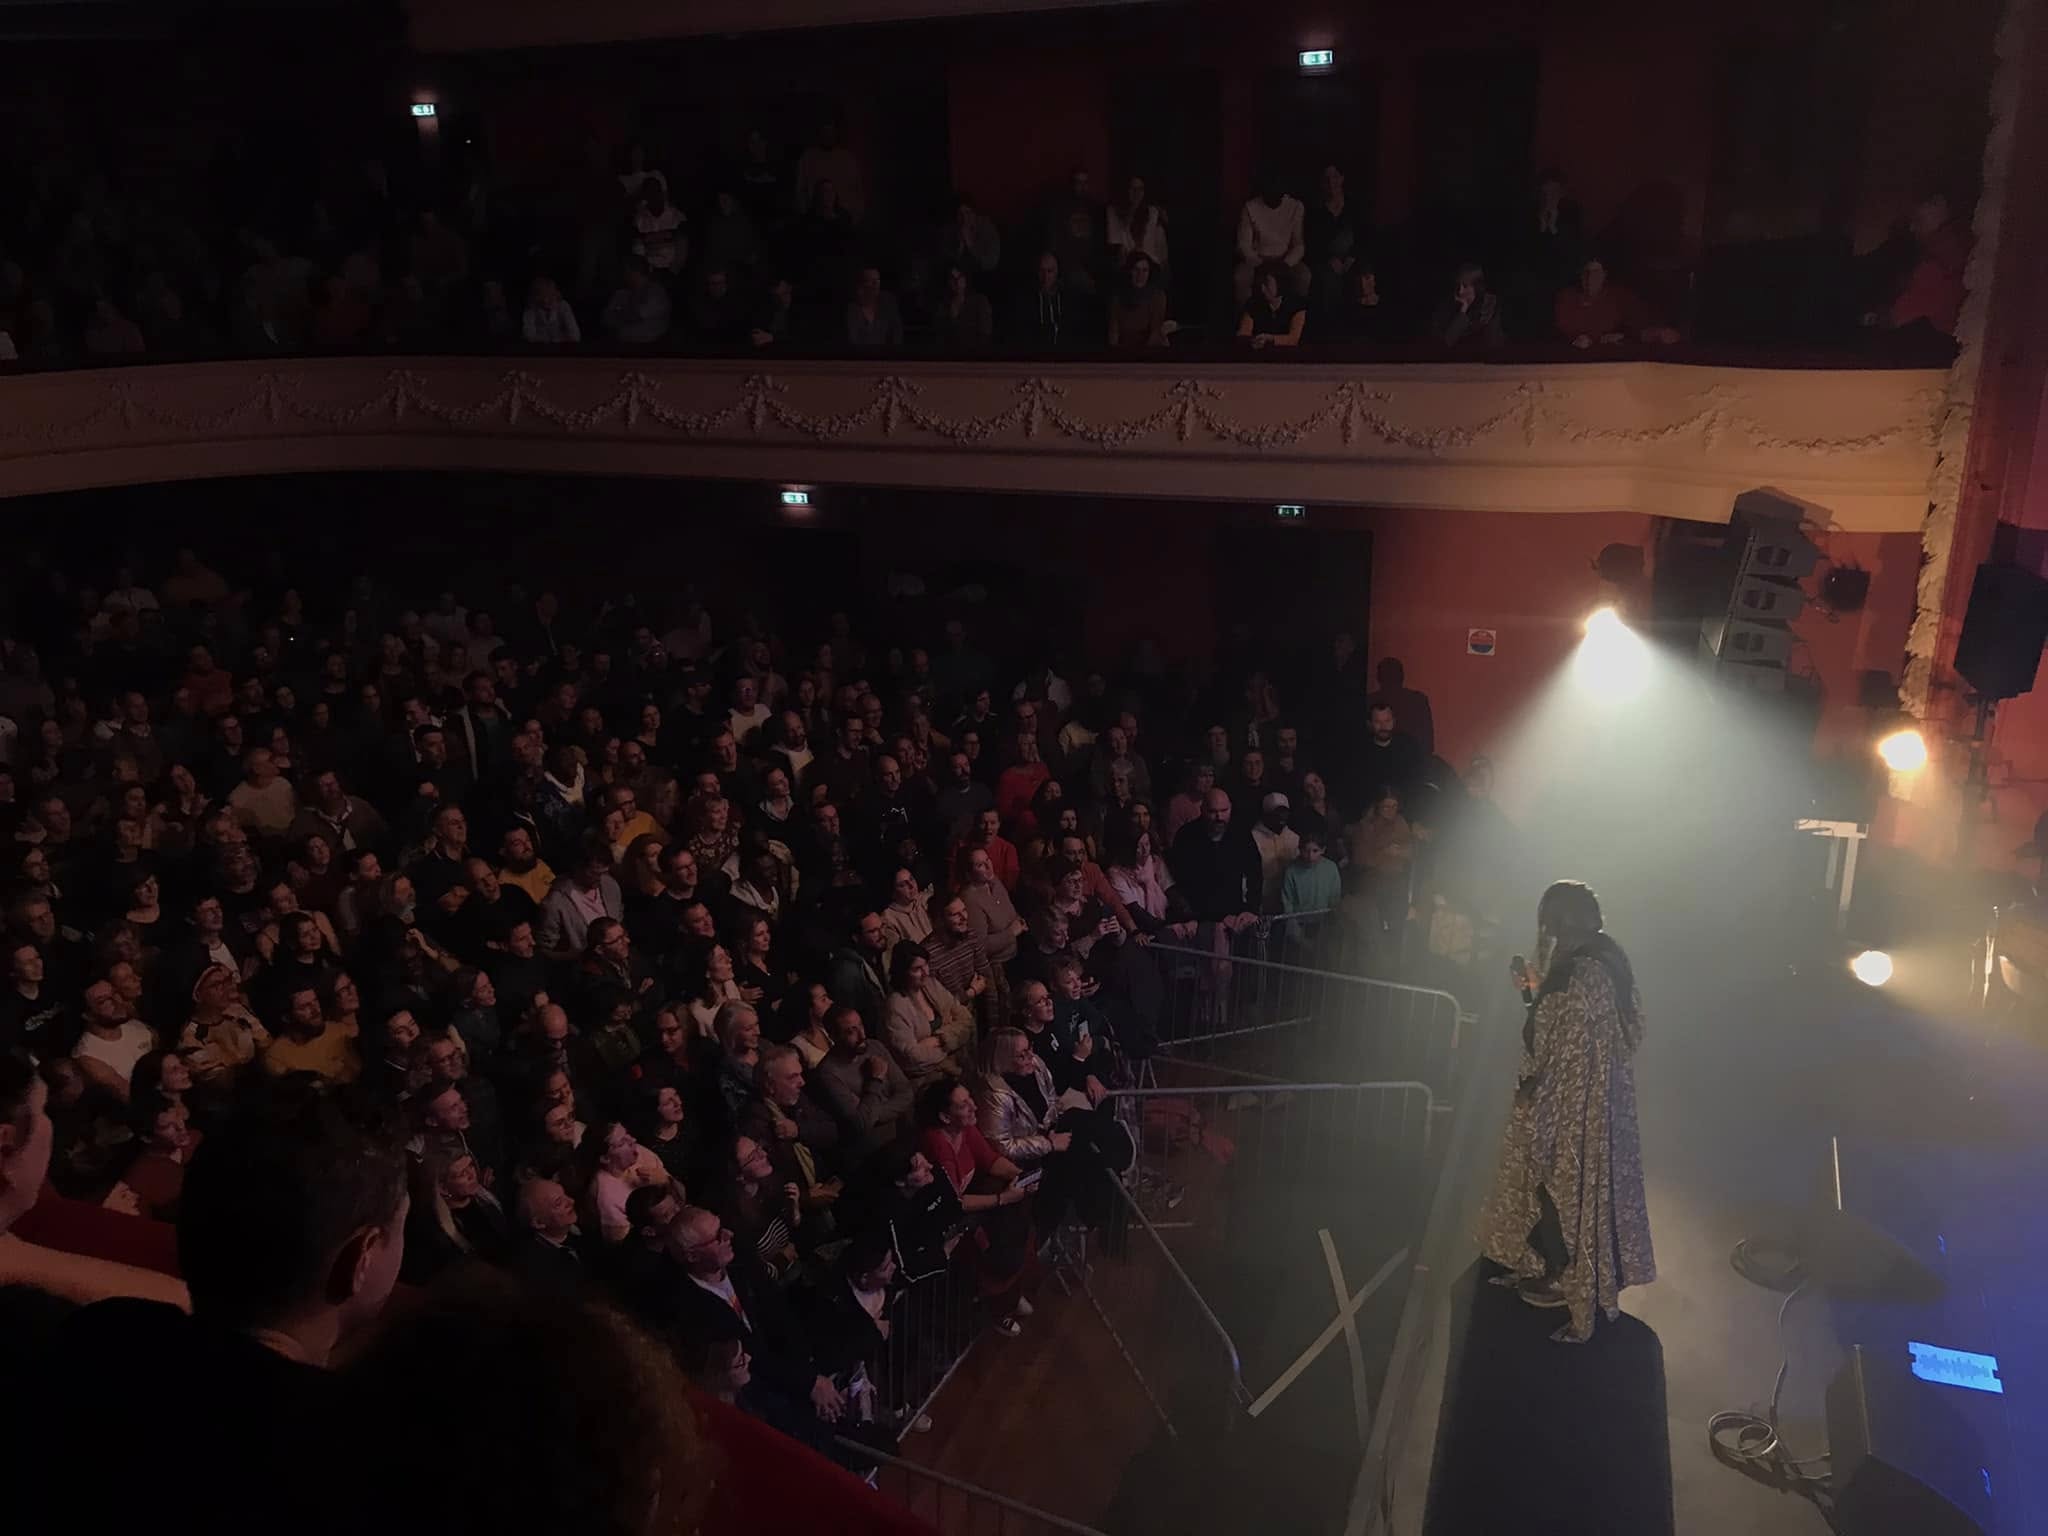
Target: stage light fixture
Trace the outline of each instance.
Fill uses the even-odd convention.
[[[1877,744],[1877,752],[1889,770],[1902,773],[1913,772],[1926,766],[1929,756],[1925,739],[1917,729],[1906,728],[1887,735]]]
[[[1645,642],[1625,624],[1614,608],[1602,608],[1587,618],[1584,638],[1575,657],[1574,674],[1581,686],[1600,697],[1623,701],[1640,693],[1647,684],[1651,661]]]
[[[1887,952],[1872,949],[1860,952],[1849,961],[1849,969],[1858,981],[1873,988],[1882,988],[1892,979],[1895,965]]]

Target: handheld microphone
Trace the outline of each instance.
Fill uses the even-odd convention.
[[[1521,954],[1514,954],[1510,960],[1510,973],[1525,1004],[1531,1004],[1535,1001],[1534,993],[1527,980],[1527,958]]]

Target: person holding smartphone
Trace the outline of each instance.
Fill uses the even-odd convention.
[[[973,1223],[967,1234],[978,1291],[996,1315],[995,1328],[1014,1338],[1033,1309],[1024,1291],[1034,1244],[1029,1199],[1039,1177],[1022,1169],[981,1134],[976,1096],[958,1076],[949,1076],[929,1086],[919,1104],[924,1127],[900,1188],[907,1211],[923,1211],[926,1221],[945,1220],[947,1204]],[[952,1196],[949,1201],[918,1193],[941,1186]]]

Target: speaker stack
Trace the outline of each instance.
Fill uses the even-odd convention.
[[[1998,700],[2021,696],[2033,688],[2048,631],[2048,581],[2015,563],[1994,561],[1978,567],[1954,661],[1955,670],[1984,698]]]

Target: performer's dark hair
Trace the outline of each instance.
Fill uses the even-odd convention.
[[[1539,924],[1559,934],[1561,947],[1565,947],[1566,935],[1574,936],[1579,942],[1603,931],[1604,924],[1597,896],[1588,885],[1578,881],[1564,880],[1555,883],[1546,890],[1539,903]]]

